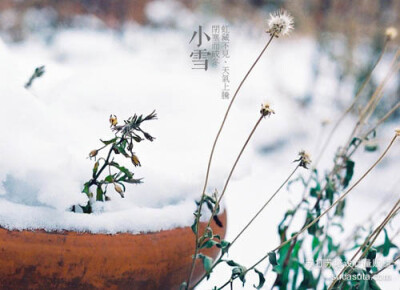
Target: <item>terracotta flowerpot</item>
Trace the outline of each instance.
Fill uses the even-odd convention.
[[[142,289],[178,289],[181,282],[187,279],[194,247],[194,235],[189,226],[165,231],[135,235],[129,234],[106,235],[70,232],[18,231],[10,231],[0,227],[0,289]],[[212,226],[214,233],[224,237],[226,230],[226,211],[218,217],[222,220],[223,227],[219,227],[213,222]],[[199,260],[194,275],[194,283],[203,273],[203,268]],[[215,258],[219,251],[215,248],[203,250],[203,253]],[[200,226],[205,227],[204,223]]]

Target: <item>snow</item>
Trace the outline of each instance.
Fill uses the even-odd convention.
[[[105,29],[62,29],[47,43],[35,34],[21,43],[0,43],[0,94],[1,98],[0,147],[1,156],[0,173],[0,225],[9,229],[31,229],[89,231],[95,233],[106,233],[155,231],[191,225],[193,221],[194,200],[199,198],[210,149],[228,103],[220,98],[222,83],[220,70],[199,71],[191,69],[189,40],[192,32],[182,27],[176,30],[142,27],[131,24],[118,33]],[[244,86],[232,110],[216,150],[208,190],[221,189],[237,154],[259,116],[260,103],[269,101],[276,114],[263,121],[242,157],[226,194],[226,203],[229,221],[227,239],[233,238],[291,171],[298,151],[305,149],[316,155],[315,145],[325,136],[319,123],[326,119],[335,120],[341,111],[334,106],[337,83],[331,73],[332,62],[326,58],[321,61],[323,76],[317,83],[313,83],[310,65],[316,45],[312,38],[292,36],[274,41]],[[135,114],[146,114],[157,109],[158,119],[144,126],[157,139],[153,142],[141,142],[135,149],[143,166],[135,169],[135,177],[144,177],[144,184],[128,187],[123,200],[114,192],[109,203],[96,204],[96,213],[91,215],[70,213],[70,205],[87,202],[81,191],[83,183],[89,179],[93,162],[86,158],[89,152],[100,146],[98,139],[112,137],[108,122],[109,114],[115,114],[121,120]],[[284,213],[299,197],[299,186],[294,185],[291,190],[282,192],[230,251],[229,256],[249,266],[278,244],[277,225]],[[350,228],[365,218],[386,195],[398,193],[388,189],[395,188],[399,178],[391,175],[400,156],[397,150],[392,150],[387,158],[358,188],[349,199],[346,223]],[[249,37],[239,26],[232,26],[230,58],[232,93],[267,40],[267,35],[260,31],[259,35]],[[374,162],[393,134],[395,124],[389,124],[378,135],[380,152],[357,154],[355,181]],[[321,163],[322,168],[329,168],[334,149],[345,140],[355,119],[348,117]],[[224,282],[229,275],[229,268],[218,267],[211,281],[203,283],[200,289],[209,289]],[[46,65],[46,73],[27,91],[23,86],[35,67]],[[310,108],[303,108],[299,102],[312,86],[319,96]],[[152,20],[157,27],[174,19],[163,16]],[[351,99],[351,89],[346,89],[341,98],[346,105]],[[257,277],[249,276],[248,289]],[[154,7],[148,9],[162,9],[160,2]]]

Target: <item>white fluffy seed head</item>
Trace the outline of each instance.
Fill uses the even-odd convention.
[[[283,10],[280,10],[270,14],[270,17],[268,21],[268,29],[266,32],[270,34],[272,36],[276,37],[288,35],[290,32],[294,27],[294,23],[293,18],[287,11]]]
[[[398,33],[397,29],[394,27],[389,27],[387,28],[386,29],[385,34],[388,40],[392,40],[396,38]]]

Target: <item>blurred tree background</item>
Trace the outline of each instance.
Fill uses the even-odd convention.
[[[344,84],[350,79],[354,86],[355,91],[370,69],[382,49],[385,29],[390,26],[399,27],[400,0],[383,0],[379,1],[365,0],[350,1],[340,0],[300,0],[296,1],[274,0],[253,0],[247,1],[233,0],[215,1],[173,0],[191,11],[217,16],[222,16],[231,23],[238,24],[259,30],[265,28],[265,20],[270,12],[280,8],[288,9],[296,20],[296,35],[311,37],[316,40],[317,48],[313,56],[313,77],[316,82],[320,74],[320,65],[321,57],[327,56],[334,61],[335,65],[332,69],[336,75],[339,85],[335,90],[340,91],[340,84]],[[118,30],[123,29],[124,25],[132,22],[141,25],[152,25],[146,13],[146,6],[153,0],[34,0],[30,1],[12,0],[1,0],[0,5],[0,31],[4,40],[14,42],[22,41],[34,31],[50,37],[57,29],[74,26],[77,18],[84,16],[90,16],[92,20],[90,24]],[[311,86],[308,94],[299,98],[305,106],[312,102],[314,94]],[[377,82],[373,80],[366,91],[365,96],[373,91]],[[386,109],[397,100],[392,99],[382,104]],[[400,87],[400,82],[397,81],[397,90],[394,95],[399,99]],[[397,47],[399,43],[399,38],[390,43],[392,47]],[[79,25],[86,25],[81,20]],[[342,106],[339,100],[337,106]]]

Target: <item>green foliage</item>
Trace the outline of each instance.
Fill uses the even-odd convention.
[[[92,199],[94,196],[91,190],[92,185],[96,187],[96,191],[95,200],[99,202],[110,200],[107,194],[107,186],[112,185],[115,191],[123,197],[126,189],[125,184],[138,184],[142,182],[141,179],[133,178],[134,174],[130,169],[116,161],[115,158],[119,155],[127,159],[135,166],[141,165],[139,160],[133,151],[134,143],[144,140],[139,134],[143,135],[144,138],[152,142],[155,138],[141,128],[142,122],[156,119],[156,114],[154,111],[145,117],[135,115],[124,121],[124,125],[119,125],[116,116],[110,116],[111,129],[114,133],[114,138],[105,141],[100,139],[103,145],[102,147],[91,151],[88,157],[96,159],[92,170],[91,179],[85,183],[82,191],[88,198],[88,203],[84,206],[80,206],[84,213],[92,213]],[[107,156],[99,158],[99,153],[106,148],[108,149]],[[76,211],[75,205],[71,211]],[[107,170],[108,174],[103,173]]]
[[[398,248],[396,245],[391,242],[388,236],[386,229],[384,229],[384,233],[385,237],[384,242],[382,245],[376,247],[376,250],[381,253],[382,253],[383,256],[386,257],[389,255],[390,249],[394,248]]]
[[[265,282],[266,281],[264,276],[263,273],[262,273],[256,269],[253,270],[258,274],[259,280],[259,284],[257,285],[252,285],[255,287],[253,288],[260,289],[264,286]]]
[[[198,253],[198,258],[202,260],[202,262],[204,269],[209,276],[211,269],[211,268],[213,264],[213,259],[210,257],[200,253],[199,255]]]
[[[346,171],[345,176],[343,182],[343,187],[344,189],[347,188],[353,176],[354,172],[354,170],[355,162],[349,159],[347,160],[346,161]]]
[[[272,252],[268,253],[268,255],[269,261],[272,266],[277,266],[278,264],[276,254],[275,252]]]

